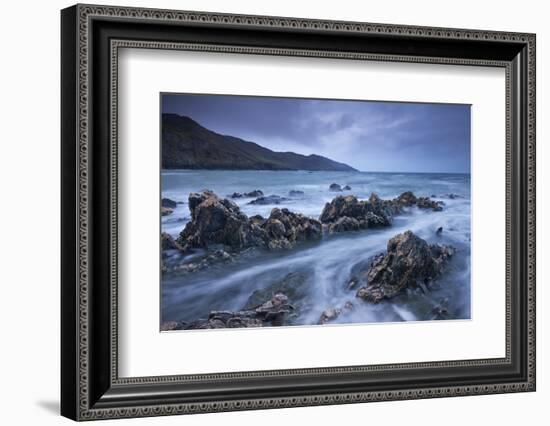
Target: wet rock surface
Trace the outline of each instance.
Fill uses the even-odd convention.
[[[288,195],[291,197],[299,197],[305,195],[304,191],[298,190],[290,190]]]
[[[290,304],[287,296],[281,293],[277,293],[268,300],[256,306],[238,311],[211,311],[206,319],[199,319],[189,323],[177,322],[164,323],[166,328],[172,330],[183,329],[187,330],[194,329],[235,328],[243,328],[269,326],[279,326],[284,324],[286,316],[294,309]]]
[[[255,198],[260,197],[264,195],[263,191],[259,190],[254,190],[252,191],[243,193],[235,192],[229,196],[232,198]]]
[[[422,209],[430,209],[434,211],[442,211],[442,203],[432,200],[428,197],[417,197],[411,192],[404,192],[397,198],[390,200],[385,200],[381,199],[374,193],[366,200],[360,201],[354,195],[340,196],[335,197],[330,203],[326,203],[319,219],[325,226],[329,233],[350,231],[391,225],[394,216],[402,213],[404,208],[415,206]]]
[[[333,322],[338,318],[353,311],[355,307],[351,301],[347,301],[342,308],[330,308],[323,311],[319,319],[318,324],[323,325]]]
[[[168,234],[163,232],[161,235],[161,247],[162,251],[171,250],[185,251],[184,250],[184,249],[173,237]]]
[[[268,196],[262,196],[257,198],[249,203],[249,204],[254,205],[265,205],[276,204],[280,204],[288,200],[287,198],[279,196],[280,195],[270,195]]]
[[[329,191],[336,192],[341,192],[343,191],[342,186],[336,183],[333,183],[329,185]]]
[[[168,198],[162,198],[161,201],[161,207],[164,207],[174,209],[177,207],[177,202]]]
[[[451,247],[437,244],[431,245],[410,231],[399,234],[389,240],[386,253],[382,253],[375,257],[366,273],[367,284],[358,290],[356,296],[370,302],[377,303],[385,299],[391,299],[407,288],[418,288],[427,289],[435,279],[441,275],[448,261],[453,255],[455,250]]]
[[[321,225],[319,221],[307,217],[301,214],[291,212],[287,209],[274,208],[267,219],[258,215],[248,218],[235,203],[227,199],[222,199],[209,190],[201,193],[192,193],[189,197],[189,206],[191,213],[191,220],[181,233],[177,241],[184,248],[207,248],[213,245],[220,244],[227,247],[231,250],[236,251],[249,247],[257,247],[271,249],[287,249],[292,247],[300,241],[315,240],[320,239],[322,235]]]

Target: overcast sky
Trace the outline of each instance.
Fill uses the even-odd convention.
[[[306,155],[317,154],[348,164],[361,171],[434,172],[470,173],[470,105],[464,105],[325,100],[214,95],[201,95],[163,94],[162,99],[162,112],[188,116],[206,128],[221,134],[230,135],[254,142],[275,151],[290,151]]]

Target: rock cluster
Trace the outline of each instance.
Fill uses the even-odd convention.
[[[430,209],[434,211],[442,211],[442,203],[432,200],[428,197],[416,197],[412,192],[408,191],[403,193],[397,198],[390,200],[383,200],[373,193],[368,200],[360,201],[354,195],[340,196],[336,196],[331,202],[326,203],[319,219],[326,227],[329,233],[348,231],[391,225],[394,216],[402,212],[403,208],[415,206],[424,209]]]
[[[367,284],[358,290],[356,296],[370,302],[377,303],[384,299],[391,299],[406,288],[425,288],[442,273],[447,261],[455,253],[452,247],[437,244],[430,245],[410,231],[397,235],[390,239],[387,246],[387,252],[376,256],[366,274]]]
[[[184,248],[207,248],[211,246],[220,244],[232,250],[240,250],[250,247],[257,247],[271,249],[290,248],[300,241],[321,239],[321,225],[319,221],[283,209],[274,208],[267,219],[257,215],[249,218],[242,212],[236,204],[227,199],[222,199],[209,190],[201,193],[190,193],[189,198],[189,207],[191,214],[191,219],[180,234],[177,242]]]
[[[286,315],[293,310],[286,295],[277,292],[272,298],[261,304],[246,310],[236,311],[211,311],[208,318],[195,320],[189,323],[172,321],[163,323],[160,330],[201,329],[261,327],[265,325],[278,326],[283,325],[284,321]]]

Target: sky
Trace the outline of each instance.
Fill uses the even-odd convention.
[[[219,95],[162,94],[162,112],[188,116],[203,126],[217,133],[238,137],[258,144],[275,151],[290,151],[304,155],[317,154],[349,165],[361,171],[382,172],[425,172],[470,173],[470,105],[359,101]]]

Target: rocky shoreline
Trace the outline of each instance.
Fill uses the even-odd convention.
[[[372,228],[391,227],[395,217],[415,208],[438,212],[443,211],[444,203],[427,197],[418,197],[408,190],[394,199],[381,199],[374,193],[366,200],[360,200],[353,195],[338,195],[325,205],[317,220],[284,208],[273,208],[268,217],[244,215],[236,203],[207,190],[189,195],[188,202],[191,219],[176,239],[163,232],[161,239],[163,254],[163,272],[193,272],[235,260],[254,252],[292,249],[303,243],[319,243],[324,238],[337,233],[368,230]],[[353,273],[343,285],[350,294],[350,299],[341,306],[335,306],[322,311],[317,324],[328,324],[370,304],[389,303],[396,296],[417,292],[428,293],[445,271],[455,252],[453,247],[440,244],[429,244],[409,230],[392,237],[388,242],[386,251],[364,260],[361,268]],[[205,317],[190,321],[169,321],[161,324],[161,330],[176,330],[254,327],[292,325],[294,319],[311,308],[305,303],[306,277],[296,271],[260,290],[255,290],[239,311],[209,311]],[[445,319],[447,300],[433,306],[428,319]],[[266,198],[259,189],[248,193],[234,193],[231,198]],[[168,266],[168,253],[180,253],[191,259]],[[201,257],[186,256],[201,251]],[[440,226],[434,234],[440,235],[443,230]],[[303,194],[289,192],[290,197]]]

